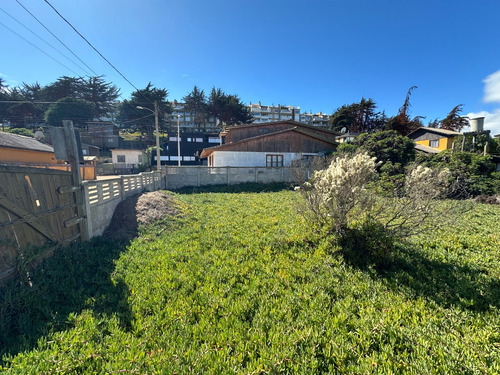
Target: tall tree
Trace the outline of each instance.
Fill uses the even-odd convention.
[[[119,113],[119,121],[126,122],[132,128],[146,135],[149,139],[153,139],[155,128],[155,119],[152,111],[154,111],[154,102],[157,101],[159,113],[159,125],[160,129],[166,129],[165,116],[172,112],[171,104],[167,102],[168,90],[164,89],[155,88],[151,82],[143,89],[139,89],[133,92],[129,100],[124,100],[120,106]],[[137,108],[138,106],[150,109],[148,110],[142,110]]]
[[[417,88],[417,86],[412,86],[408,91],[404,102],[397,115],[388,119],[386,126],[386,130],[394,130],[404,136],[410,133],[414,130],[422,126],[423,126],[421,119],[426,118],[422,116],[417,116],[410,120],[409,111],[410,105],[410,97],[413,90]]]
[[[237,95],[230,95],[226,94],[219,88],[217,89],[213,86],[208,101],[208,112],[210,116],[212,116],[219,121],[219,126],[245,124],[253,121],[253,118],[248,107],[244,105]]]
[[[62,120],[72,120],[76,128],[77,127],[83,127],[87,121],[91,120],[92,114],[92,108],[89,103],[81,99],[68,98],[64,98],[51,105],[45,114],[45,119],[48,125],[51,126],[62,127]]]
[[[462,110],[463,104],[459,104],[452,109],[447,116],[447,117],[439,122],[439,128],[459,132],[465,127],[469,127],[469,122],[467,117],[459,116]]]
[[[201,125],[205,123],[207,119],[207,100],[204,91],[200,89],[195,85],[192,91],[182,99],[185,104],[185,109],[189,112],[192,119],[194,123],[200,131]]]
[[[34,124],[35,126],[43,121],[43,115],[44,111],[36,107],[37,106],[30,102],[25,102],[21,101],[19,104],[14,104],[9,107],[8,110],[11,127],[16,128],[24,128],[29,127]]]
[[[57,100],[70,97],[70,98],[81,99],[82,97],[82,78],[78,78],[72,77],[64,76],[57,79],[57,81],[52,83],[48,85],[44,88],[46,99],[53,102],[57,101]]]
[[[120,94],[118,88],[111,83],[104,81],[104,76],[95,76],[82,79],[79,89],[82,91],[78,93],[78,96],[90,103],[92,107],[92,118],[97,119],[109,116],[113,109],[113,104]]]
[[[330,129],[339,131],[345,128],[352,132],[359,132],[357,133],[370,132],[380,130],[384,127],[386,119],[384,112],[376,112],[376,105],[372,98],[367,99],[362,98],[359,103],[354,103],[340,107],[333,113],[330,119]]]

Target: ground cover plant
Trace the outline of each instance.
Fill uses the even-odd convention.
[[[294,210],[301,195],[293,191],[232,191],[220,188],[218,193],[194,192],[174,195],[183,214],[151,225],[124,249],[114,248],[102,238],[93,244],[95,251],[73,248],[74,259],[86,260],[78,267],[87,267],[55,293],[61,301],[74,294],[82,296],[58,314],[61,324],[53,326],[45,321],[25,332],[26,342],[14,340],[3,347],[2,370],[6,373],[239,373],[243,374],[284,373],[387,373],[410,374],[439,373],[500,373],[500,234],[498,230],[499,207],[479,204],[453,225],[407,242],[398,242],[389,260],[383,265],[361,265],[344,256],[333,237],[315,235],[306,221]],[[33,285],[9,289],[9,301],[15,305],[20,293],[31,297],[30,303],[41,307],[31,311],[31,316],[45,316],[55,308],[43,303],[45,295],[31,292],[34,287],[46,291],[50,284],[34,274]],[[75,293],[96,277],[94,288],[82,294]],[[55,273],[59,266],[46,264],[43,272]],[[107,259],[104,269],[88,257]],[[23,337],[23,326],[18,326],[17,337]],[[28,338],[36,331],[37,343]],[[2,299],[2,313],[9,308]],[[80,285],[79,278],[85,278],[85,285]]]

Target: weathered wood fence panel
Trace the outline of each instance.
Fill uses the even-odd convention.
[[[35,168],[0,166],[0,279],[12,272],[20,250],[30,245],[39,246],[51,241],[61,243],[73,241],[80,236],[80,229],[78,225],[73,225],[77,216],[77,194],[81,194],[80,190],[64,192],[64,187],[71,187],[73,183],[73,178],[70,172],[56,170]]]

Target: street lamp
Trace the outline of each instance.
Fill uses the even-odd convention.
[[[154,111],[149,108],[140,106],[136,106],[137,109],[146,110],[150,111],[150,112],[154,113],[155,117],[156,142],[157,171],[161,171],[160,149],[159,135],[158,114],[158,105],[156,99],[154,102]]]

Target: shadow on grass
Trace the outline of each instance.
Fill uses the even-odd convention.
[[[196,187],[187,187],[178,189],[173,191],[179,194],[186,194],[209,193],[254,193],[273,192],[277,192],[285,190],[292,190],[293,188],[290,183],[272,183],[268,184],[254,183],[242,183],[244,184],[226,185],[215,185]]]
[[[454,306],[471,311],[487,311],[491,307],[500,308],[500,280],[488,274],[487,270],[474,268],[466,265],[459,265],[441,260],[433,259],[413,244],[407,243],[392,247],[391,254],[378,257],[372,256],[369,242],[354,241],[350,243],[351,247],[344,247],[342,253],[345,261],[352,266],[370,273],[373,277],[378,279],[382,278],[386,280],[390,288],[396,291],[403,291],[408,293],[410,297],[422,296],[444,307]]]
[[[125,283],[118,281],[113,283],[110,277],[115,267],[114,261],[126,247],[126,242],[117,242],[99,236],[89,242],[76,242],[67,247],[57,248],[53,256],[47,259],[28,275],[22,275],[17,279],[11,280],[0,288],[0,359],[5,355],[14,355],[22,351],[29,350],[36,346],[37,340],[48,333],[60,331],[72,327],[67,318],[70,313],[79,313],[86,308],[92,310],[97,314],[114,314],[119,318],[122,325],[127,328],[131,325],[131,313],[127,301],[129,293]]]

